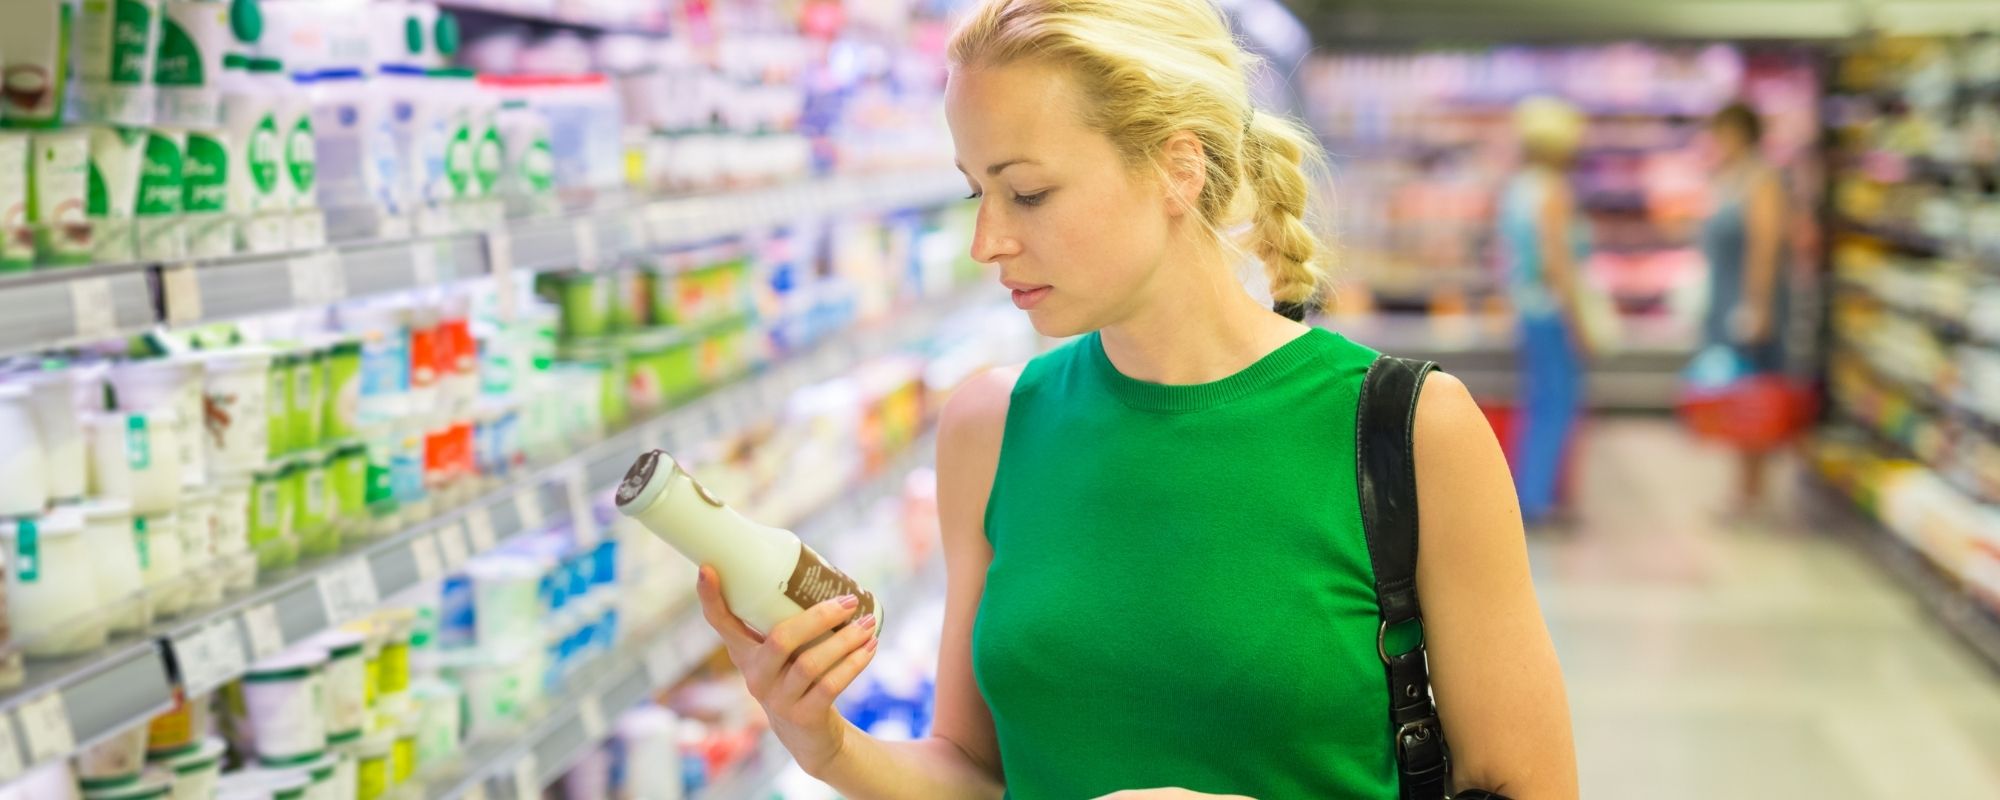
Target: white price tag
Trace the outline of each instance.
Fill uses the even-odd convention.
[[[437,243],[432,241],[419,241],[411,244],[410,249],[414,285],[421,287],[434,286],[441,282]]]
[[[75,279],[69,283],[76,334],[81,339],[105,339],[115,337],[117,330],[116,309],[109,279],[103,276]]]
[[[442,561],[441,566],[448,571],[455,571],[461,568],[469,558],[469,554],[462,526],[458,524],[450,524],[439,530],[435,537]]]
[[[605,267],[601,261],[598,232],[594,221],[587,217],[581,217],[574,220],[573,227],[576,250],[576,268],[585,271],[595,271]]]
[[[162,271],[162,291],[166,314],[166,322],[171,325],[186,324],[201,321],[203,315],[200,290],[193,263],[180,263],[166,266]]]
[[[321,289],[325,303],[334,303],[345,299],[348,295],[347,278],[343,254],[338,249],[329,249],[320,252],[318,256],[322,278]]]
[[[272,657],[284,649],[285,643],[283,633],[277,618],[275,607],[268,603],[253,607],[245,611],[242,617],[253,660],[260,660]]]
[[[358,618],[372,612],[380,602],[370,566],[366,559],[356,558],[319,576],[317,583],[329,622],[336,625]]]
[[[487,795],[483,780],[472,782],[460,796],[460,800],[487,800]]]
[[[522,531],[539,531],[546,527],[547,520],[541,505],[540,488],[539,484],[523,490],[515,495],[514,502]]]
[[[23,768],[18,750],[12,716],[0,715],[0,783],[11,781],[19,776]]]
[[[580,723],[588,740],[595,741],[603,739],[607,730],[606,723],[599,699],[595,696],[587,695],[579,700],[578,714]]]
[[[66,706],[59,691],[52,691],[23,704],[17,710],[27,747],[28,763],[37,764],[69,756],[76,748]]]
[[[488,267],[492,275],[496,297],[497,312],[502,321],[511,322],[515,317],[517,287],[514,280],[514,260],[510,234],[504,227],[488,232],[485,239]]]
[[[324,281],[320,272],[322,264],[315,254],[304,254],[288,259],[287,266],[292,298],[295,305],[303,307],[322,305],[325,301]]]
[[[469,509],[466,516],[466,530],[472,553],[477,554],[493,550],[497,545],[497,538],[490,512],[483,504]]]
[[[444,575],[445,569],[437,535],[417,536],[412,542],[412,552],[419,580],[426,583],[438,580]]]
[[[565,476],[565,485],[572,525],[577,543],[581,547],[592,547],[600,541],[602,533],[599,528],[584,471],[580,466],[567,472]]]
[[[533,752],[524,754],[514,765],[512,770],[517,800],[540,800],[543,787],[540,780],[538,765]]]
[[[248,667],[248,656],[234,622],[227,619],[211,623],[191,634],[173,639],[171,643],[186,695],[192,697],[205,695],[243,673]]]

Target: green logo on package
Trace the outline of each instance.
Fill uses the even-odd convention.
[[[150,568],[150,536],[146,519],[142,517],[133,517],[133,534],[135,546],[139,557],[139,562],[142,569]]]
[[[112,82],[122,84],[138,84],[143,82],[150,39],[152,14],[145,5],[135,0],[117,0],[112,32]]]
[[[154,71],[154,82],[162,86],[200,87],[206,82],[199,48],[188,33],[174,19],[163,15],[160,34],[161,38]]]
[[[270,195],[277,190],[280,166],[283,156],[275,121],[272,116],[266,115],[252,132],[246,151],[246,159],[251,178],[259,194]]]
[[[24,583],[37,581],[39,577],[39,534],[35,521],[28,519],[22,519],[17,522],[16,531],[16,562],[18,579]]]
[[[206,213],[221,212],[227,210],[227,151],[220,141],[206,134],[189,133],[186,158],[182,161],[184,181],[184,210],[188,213]]]
[[[462,196],[466,194],[475,168],[475,157],[468,129],[458,127],[446,147],[446,175],[455,195]]]
[[[130,416],[127,421],[126,448],[130,469],[141,470],[148,468],[151,462],[150,439],[145,418],[141,416]]]
[[[310,119],[302,117],[289,133],[287,145],[287,164],[293,184],[302,194],[311,195],[316,179],[316,157],[314,133]]]
[[[180,212],[183,197],[182,153],[173,140],[166,136],[155,134],[147,134],[136,212],[138,216],[174,215]]]
[[[489,128],[479,143],[476,155],[476,176],[482,193],[491,194],[494,190],[505,164],[505,148],[497,130]]]
[[[537,193],[552,191],[554,187],[554,161],[549,143],[545,140],[536,140],[522,158],[520,169],[523,181],[528,189]]]

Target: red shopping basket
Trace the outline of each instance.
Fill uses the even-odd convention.
[[[1719,389],[1684,389],[1677,402],[1678,415],[1697,436],[1748,450],[1769,450],[1783,445],[1808,427],[1816,414],[1817,398],[1810,389],[1782,376],[1772,375],[1755,375],[1743,378]]]

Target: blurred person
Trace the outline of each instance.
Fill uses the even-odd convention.
[[[1294,121],[1252,108],[1246,73],[1254,66],[1210,0],[990,0],[973,9],[952,40],[946,108],[959,166],[979,204],[971,255],[992,265],[1039,333],[1076,339],[1026,365],[984,373],[960,388],[943,412],[938,446],[939,506],[948,576],[933,732],[914,743],[875,740],[840,717],[833,703],[874,657],[876,634],[851,597],[825,602],[760,634],[731,614],[714,569],[701,569],[700,601],[779,737],[804,770],[850,798],[1077,800],[1400,798],[1393,706],[1424,696],[1416,683],[1392,699],[1384,669],[1380,606],[1357,483],[1357,400],[1375,351],[1300,321],[1322,287],[1323,252],[1304,220],[1314,139]],[[1414,409],[1414,480],[1421,513],[1415,587],[1433,688],[1460,798],[1476,788],[1539,800],[1577,797],[1574,750],[1561,672],[1534,594],[1510,475],[1490,427],[1460,381],[1437,374]],[[1264,265],[1282,314],[1252,298],[1235,276],[1233,230]]]
[[[1784,343],[1781,336],[1788,303],[1781,282],[1781,250],[1789,212],[1780,173],[1760,156],[1762,120],[1750,106],[1735,102],[1718,111],[1710,121],[1709,130],[1716,155],[1712,210],[1700,229],[1700,246],[1710,271],[1710,298],[1702,326],[1703,350],[1719,345],[1733,348],[1751,375],[1777,374],[1783,370]],[[1730,517],[1754,514],[1764,503],[1769,449],[1743,446],[1740,450],[1737,495],[1725,510]]]
[[[1503,188],[1497,215],[1517,321],[1518,387],[1513,466],[1521,513],[1529,526],[1554,522],[1565,459],[1581,417],[1586,350],[1579,313],[1581,270],[1589,255],[1589,230],[1578,211],[1569,176],[1586,128],[1584,115],[1568,103],[1548,96],[1524,99],[1515,109],[1514,124],[1523,148],[1524,165]]]

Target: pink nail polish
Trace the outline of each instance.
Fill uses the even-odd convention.
[[[852,594],[843,596],[838,599],[839,606],[848,609],[853,609],[858,607],[859,603],[858,597]]]
[[[871,630],[876,626],[877,620],[875,614],[868,614],[861,618],[857,623],[863,630]]]

